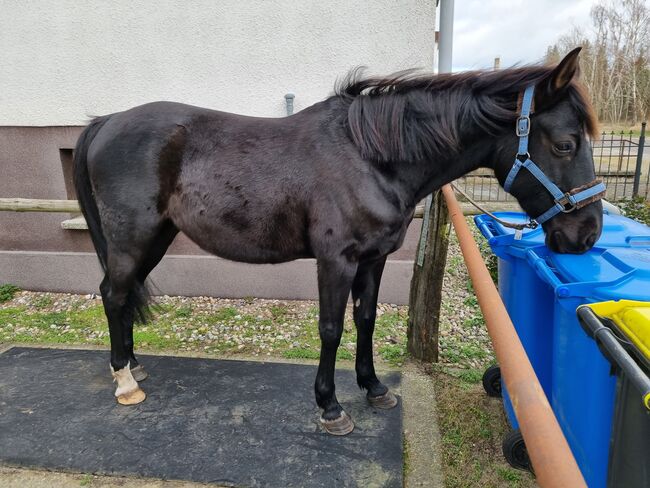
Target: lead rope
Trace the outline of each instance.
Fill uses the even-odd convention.
[[[468,200],[472,205],[482,212],[488,215],[493,219],[500,224],[505,227],[514,229],[518,231],[522,231],[525,229],[536,229],[539,225],[536,221],[531,219],[528,223],[523,224],[508,222],[501,219],[480,205],[467,194],[453,183],[451,183],[452,188],[458,193]]]

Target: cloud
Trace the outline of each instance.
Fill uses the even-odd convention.
[[[573,26],[587,28],[591,27],[590,11],[596,0],[577,0],[568,2],[564,0],[490,0],[455,0],[453,61],[454,71],[492,67],[495,56],[501,56],[501,67],[538,62],[543,58],[547,47],[555,42],[561,36],[569,32]]]

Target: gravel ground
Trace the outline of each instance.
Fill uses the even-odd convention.
[[[145,325],[136,325],[135,334],[136,347],[141,350],[177,350],[218,355],[277,356],[295,358],[318,359],[319,343],[317,325],[318,311],[316,302],[254,299],[224,299],[208,297],[162,297],[155,298],[154,320]],[[58,343],[108,345],[108,334],[100,298],[95,296],[28,292],[17,292],[13,299],[0,304],[0,342],[33,343]],[[378,359],[400,365],[405,354],[407,308],[389,304],[380,304],[378,308],[377,331],[375,335],[375,349]],[[346,315],[345,332],[338,355],[339,359],[354,359],[356,335],[349,307]]]

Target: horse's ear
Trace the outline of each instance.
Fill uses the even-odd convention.
[[[536,99],[537,106],[551,105],[564,95],[564,91],[571,83],[573,79],[579,77],[579,54],[582,48],[578,47],[567,54],[562,60],[538,85],[536,89],[537,94]]]

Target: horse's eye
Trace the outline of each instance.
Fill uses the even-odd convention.
[[[556,152],[563,155],[570,153],[573,149],[573,143],[568,141],[565,141],[554,144],[554,148],[555,152]]]

